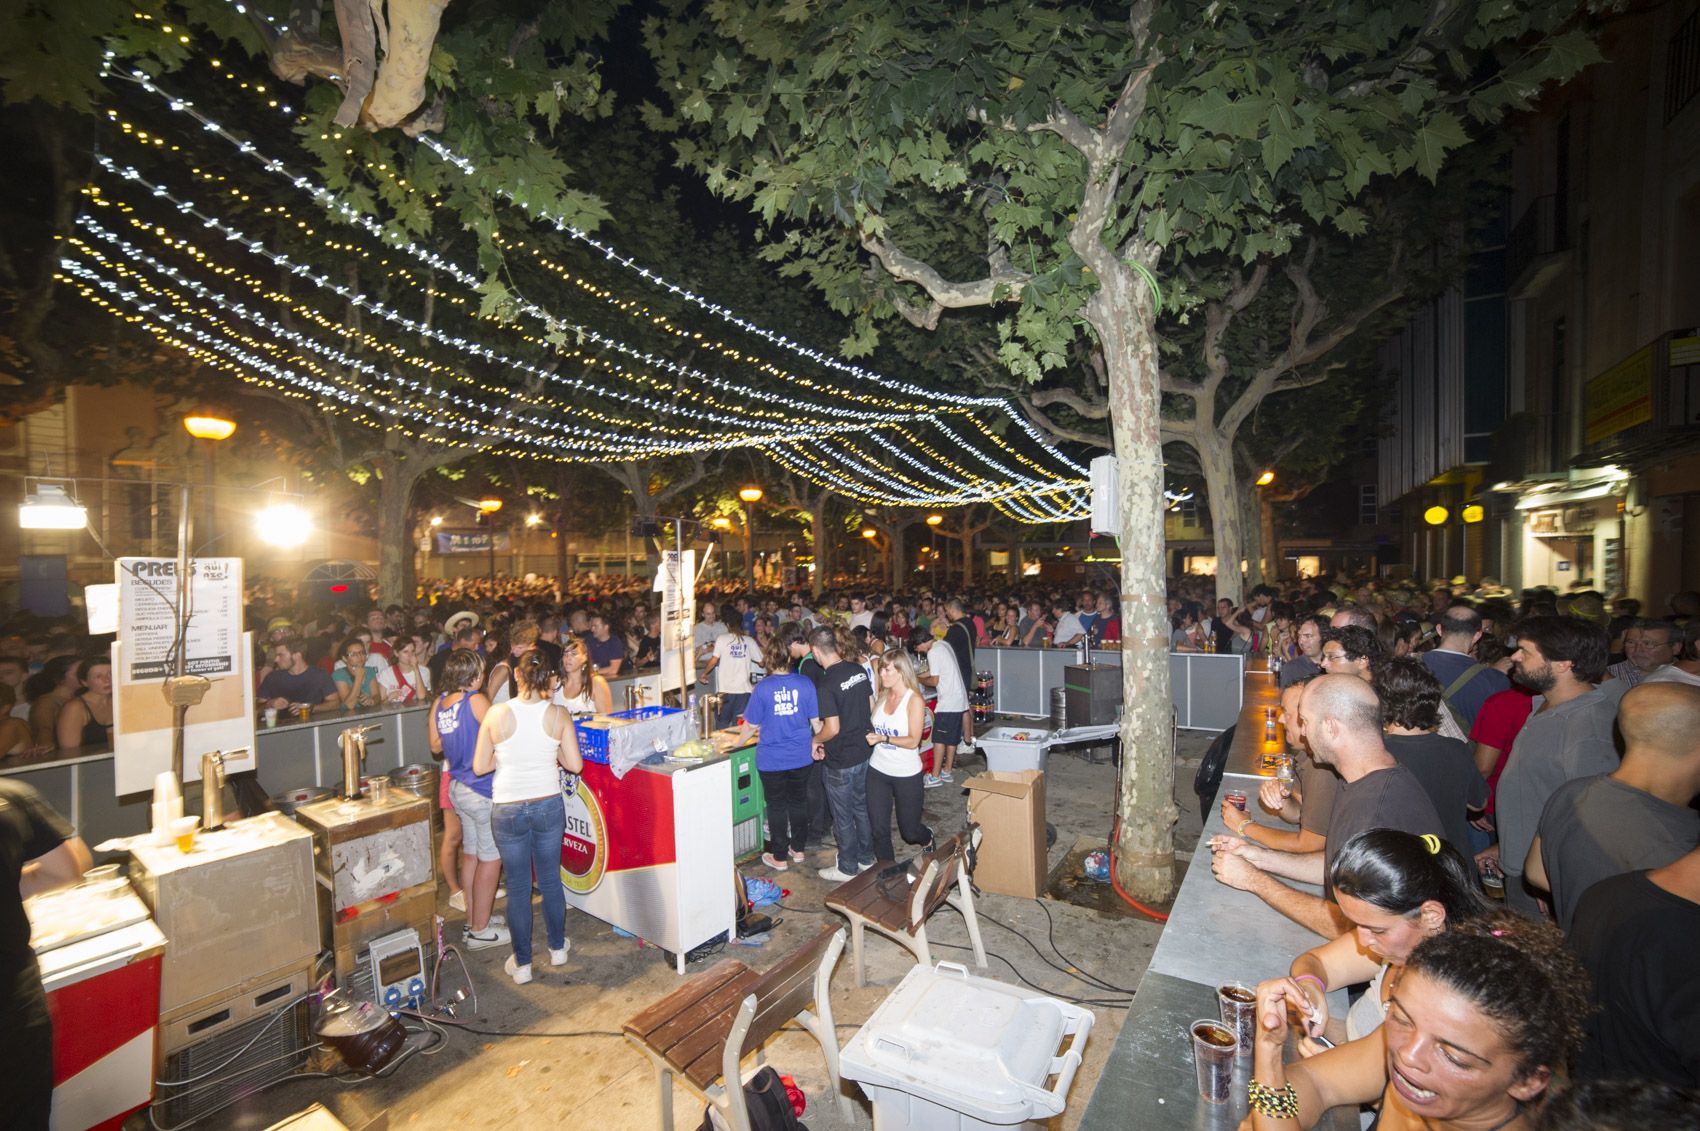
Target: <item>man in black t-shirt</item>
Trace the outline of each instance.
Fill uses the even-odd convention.
[[[945,604],[945,614],[948,624],[944,639],[954,653],[965,689],[973,689],[975,677],[974,656],[974,638],[972,621],[967,618],[965,606],[961,598],[951,598]],[[973,711],[965,711],[963,721],[963,736],[958,748],[965,752],[975,750],[973,731]]]
[[[866,778],[871,749],[866,739],[872,730],[872,685],[864,668],[839,656],[833,627],[827,626],[814,630],[809,638],[812,654],[823,670],[817,678],[817,695],[822,725],[815,739],[814,758],[825,763],[824,784],[833,819],[838,855],[836,864],[819,870],[821,877],[840,884],[874,863],[872,833],[866,795]]]
[[[1589,971],[1593,1000],[1599,1008],[1584,1022],[1586,1038],[1575,1067],[1578,1078],[1636,1078],[1692,1087],[1700,1085],[1700,968],[1695,961],[1696,938],[1700,936],[1700,848],[1660,869],[1632,872],[1603,880],[1589,888],[1578,903],[1568,940]]]
[[[1329,939],[1350,927],[1326,888],[1327,876],[1338,853],[1353,836],[1378,827],[1440,838],[1444,828],[1419,780],[1389,754],[1384,744],[1381,703],[1371,685],[1353,675],[1325,675],[1307,683],[1299,706],[1303,738],[1318,763],[1333,766],[1340,776],[1322,853],[1292,853],[1275,850],[1231,836],[1212,837],[1212,871],[1221,882],[1256,895],[1289,918]],[[1281,883],[1281,879],[1324,885],[1324,895],[1312,895]]]
[[[69,826],[32,787],[8,778],[0,778],[0,1065],[0,1122],[19,1131],[44,1131],[49,1125],[53,1086],[52,1028],[37,961],[29,943],[31,931],[22,899],[74,883],[92,862],[87,849]]]
[[[298,705],[306,705],[313,708],[335,706],[340,702],[335,682],[329,673],[306,662],[302,641],[292,639],[276,645],[273,656],[274,668],[262,680],[257,692],[263,706],[283,709]]]

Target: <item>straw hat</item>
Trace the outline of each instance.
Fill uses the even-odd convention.
[[[444,632],[452,637],[462,629],[468,627],[475,627],[480,623],[478,614],[470,610],[465,610],[449,616],[444,625]]]

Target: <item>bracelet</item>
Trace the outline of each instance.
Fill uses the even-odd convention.
[[[1237,835],[1243,838],[1245,835],[1245,830],[1255,822],[1249,817],[1242,823],[1236,832]]]
[[[1277,1089],[1261,1085],[1254,1079],[1248,1083],[1248,1099],[1251,1109],[1269,1118],[1296,1118],[1300,1112],[1296,1092],[1292,1084],[1288,1083]]]

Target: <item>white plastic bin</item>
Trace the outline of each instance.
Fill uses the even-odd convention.
[[[1024,770],[1044,770],[1051,732],[1037,727],[1022,727],[1000,726],[976,737],[976,748],[984,753],[989,771],[1016,772]]]
[[[940,962],[935,968],[914,967],[840,1054],[843,1077],[856,1081],[873,1103],[875,1131],[975,1131],[983,1129],[1038,1128],[1040,1121],[1062,1113],[1095,1017],[1090,1011],[987,978],[971,975],[960,964]],[[1067,1053],[1056,1055],[1065,1040],[1072,1037]]]

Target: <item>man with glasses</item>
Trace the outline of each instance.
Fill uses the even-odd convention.
[[[1624,641],[1626,659],[1607,668],[1606,677],[1607,681],[1622,681],[1623,691],[1634,687],[1658,668],[1672,663],[1679,655],[1683,641],[1682,629],[1670,622],[1638,617],[1625,632]]]
[[[1371,630],[1353,625],[1323,630],[1319,657],[1322,670],[1327,674],[1349,674],[1368,682],[1373,679],[1370,668],[1383,654],[1378,636]]]

